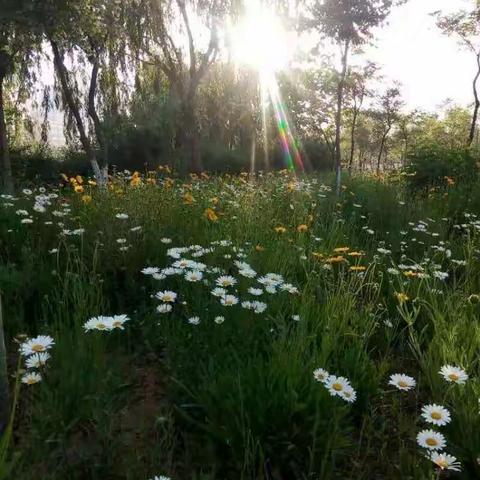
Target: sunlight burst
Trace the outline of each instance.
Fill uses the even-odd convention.
[[[260,71],[273,72],[285,68],[291,56],[293,42],[279,18],[270,10],[256,0],[251,0],[246,3],[246,14],[233,29],[232,38],[234,57],[237,63],[248,65]]]

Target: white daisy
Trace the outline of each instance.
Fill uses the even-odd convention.
[[[158,313],[168,313],[172,311],[172,305],[167,303],[163,303],[163,304],[158,305],[156,309]]]
[[[226,295],[227,294],[227,290],[223,288],[219,287],[215,287],[211,292],[212,295],[218,297],[222,297]]]
[[[320,382],[325,382],[328,378],[330,376],[328,371],[325,370],[321,368],[319,368],[313,371],[313,375],[315,379],[316,380]]]
[[[219,286],[224,288],[227,287],[235,285],[237,281],[234,277],[227,275],[223,275],[225,276],[221,276],[216,279],[216,284]]]
[[[441,470],[461,471],[461,465],[454,456],[447,454],[443,452],[437,452],[433,451],[429,457],[431,461],[437,465]]]
[[[197,282],[203,279],[203,274],[202,272],[198,270],[193,270],[195,271],[190,271],[185,274],[185,280],[189,281],[190,282]]]
[[[159,300],[165,302],[172,303],[176,301],[177,295],[174,291],[160,291],[155,294],[155,297]]]
[[[123,213],[119,213],[115,215],[116,218],[121,220],[125,220],[129,218],[128,214]]]
[[[41,381],[42,377],[39,373],[35,372],[27,372],[27,373],[23,375],[21,381],[26,384],[28,385],[32,385],[37,383]]]
[[[238,273],[242,276],[248,278],[253,278],[256,276],[256,272],[252,269],[248,268],[249,269],[240,269]]]
[[[188,322],[193,325],[198,325],[200,322],[200,318],[197,316],[193,316],[188,319]]]
[[[90,319],[84,324],[84,330],[87,331],[96,330],[105,331],[109,331],[113,329],[113,324],[112,317],[102,316],[98,316]]]
[[[159,268],[157,267],[146,267],[141,270],[141,272],[145,275],[153,275],[158,273],[159,272]]]
[[[115,329],[115,328],[119,329],[124,330],[124,323],[130,320],[128,316],[124,314],[120,314],[122,315],[114,315],[111,319],[112,328]]]
[[[390,378],[389,385],[393,385],[394,386],[400,390],[406,391],[410,390],[415,387],[416,383],[415,379],[409,376],[402,374],[394,374],[390,376]]]
[[[447,382],[461,384],[465,384],[468,378],[468,374],[462,369],[458,367],[449,365],[444,365],[439,372],[444,378]]]
[[[226,295],[222,297],[221,296],[220,302],[222,305],[227,306],[232,306],[238,303],[238,299],[236,296],[232,295]]]
[[[354,403],[357,397],[356,391],[350,386],[346,386],[342,393],[340,395],[341,398],[349,403]]]
[[[225,321],[225,317],[221,316],[217,316],[214,318],[214,322],[217,324],[221,324]]]
[[[248,289],[248,293],[255,296],[259,296],[263,294],[263,290],[259,288],[255,288],[251,287]]]
[[[422,417],[428,422],[438,426],[443,426],[449,423],[451,419],[450,413],[447,409],[441,406],[435,404],[427,405],[422,408]]]
[[[433,430],[423,430],[417,434],[417,441],[418,445],[424,448],[431,450],[439,450],[445,447],[446,445],[445,437],[440,433]]]
[[[52,337],[43,335],[40,335],[23,343],[20,347],[20,351],[23,356],[29,356],[34,354],[48,351],[55,343]]]
[[[324,384],[327,389],[332,396],[342,396],[344,391],[349,388],[351,388],[349,381],[344,377],[338,377],[334,375],[330,375],[324,383]]]
[[[46,363],[50,357],[50,354],[47,352],[40,352],[42,353],[37,353],[27,358],[25,364],[27,369],[28,368],[38,368],[42,367],[46,365]]]

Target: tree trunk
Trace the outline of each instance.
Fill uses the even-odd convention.
[[[477,82],[480,77],[480,51],[477,55],[477,73],[474,79],[473,84],[473,90],[475,102],[474,107],[472,118],[471,126],[468,139],[467,146],[470,147],[473,142],[475,135],[477,121],[480,105],[480,101],[477,89]]]
[[[350,149],[349,170],[349,174],[351,174],[353,165],[355,146],[355,137],[356,123],[358,115],[358,109],[359,108],[355,107],[353,113],[351,132],[351,145]]]
[[[88,99],[88,114],[92,120],[96,137],[101,151],[103,155],[103,161],[101,167],[101,184],[104,185],[108,182],[108,167],[107,146],[102,125],[96,110],[95,99],[99,68],[99,58],[98,55],[91,59],[92,66],[92,70],[89,90]]]
[[[184,102],[184,143],[188,150],[188,155],[190,159],[190,169],[199,174],[203,169],[201,157],[200,140],[200,135],[196,113],[195,97],[195,93],[190,92]]]
[[[8,140],[4,110],[4,101],[3,88],[5,76],[3,72],[0,72],[0,151],[2,170],[2,190],[8,194],[13,194],[14,190],[13,178],[9,151]]]
[[[346,39],[342,55],[342,70],[337,89],[337,108],[335,118],[335,161],[336,183],[336,191],[337,197],[340,193],[341,179],[341,133],[342,111],[343,100],[345,80],[347,72],[348,56],[350,41]]]
[[[7,366],[7,361],[5,344],[3,318],[1,293],[0,295],[0,435],[4,431],[8,423],[10,414],[10,397],[8,377]]]
[[[93,170],[95,178],[98,184],[102,186],[106,185],[107,179],[105,168],[100,168],[97,160],[95,151],[89,139],[81,116],[79,107],[74,97],[73,91],[68,80],[68,73],[58,46],[54,40],[50,39],[52,50],[54,57],[54,65],[60,81],[65,101],[69,109],[75,120],[77,129],[79,133],[80,141]]]
[[[378,176],[380,172],[381,157],[382,158],[383,153],[385,145],[385,142],[390,129],[388,129],[384,134],[382,137],[380,148],[377,160],[377,163],[376,172]]]

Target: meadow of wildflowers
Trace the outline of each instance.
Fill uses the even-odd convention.
[[[332,192],[328,179],[286,173],[212,177],[202,175],[180,180],[166,169],[144,175],[126,172],[114,176],[105,190],[80,177],[67,179],[56,187],[33,186],[0,198],[0,277],[12,413],[0,445],[0,479],[220,479],[399,479],[480,478],[480,191],[456,184],[421,195],[409,193],[400,179],[348,179],[339,197]]]

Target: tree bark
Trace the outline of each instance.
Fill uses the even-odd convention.
[[[350,40],[346,40],[342,53],[342,70],[337,89],[337,109],[335,117],[335,161],[336,183],[336,191],[337,197],[340,193],[341,179],[341,132],[342,110],[345,80],[347,72],[348,58],[348,53],[350,44]]]
[[[88,99],[88,114],[92,120],[96,137],[103,156],[103,161],[101,167],[101,173],[102,177],[101,184],[104,185],[108,182],[108,160],[107,145],[102,125],[96,110],[95,99],[98,77],[99,68],[100,64],[98,55],[91,59],[92,66],[92,70],[89,90]]]
[[[0,296],[0,434],[2,434],[8,423],[10,411],[10,397],[8,377],[7,366],[7,360],[5,344],[3,319],[2,302],[1,293]]]
[[[3,95],[5,73],[0,70],[0,153],[2,165],[2,189],[6,194],[14,194],[14,187],[12,170],[9,149],[7,132],[4,109],[4,93]]]
[[[52,39],[49,39],[54,57],[54,65],[59,78],[66,103],[75,120],[77,129],[79,133],[80,141],[93,170],[96,181],[102,186],[106,184],[107,179],[105,169],[101,169],[97,160],[95,151],[89,139],[81,116],[79,107],[74,97],[73,91],[68,80],[68,73],[58,46],[56,42]]]
[[[389,127],[384,133],[381,141],[380,148],[377,160],[377,163],[376,172],[378,176],[380,172],[381,157],[382,158],[383,153],[385,145],[386,139],[390,130],[391,127]]]
[[[480,105],[480,101],[477,88],[477,83],[480,76],[480,51],[477,55],[477,72],[473,82],[473,90],[475,102],[474,105],[474,110],[473,112],[471,126],[468,139],[467,146],[470,147],[473,142],[475,135],[476,127]]]
[[[356,105],[353,112],[353,114],[351,132],[351,144],[350,149],[349,170],[350,175],[352,170],[353,165],[355,146],[355,135],[356,125],[358,114],[358,109]]]

